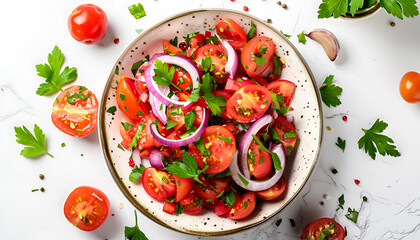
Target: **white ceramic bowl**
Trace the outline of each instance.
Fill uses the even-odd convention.
[[[297,195],[307,181],[317,162],[322,135],[322,111],[318,91],[311,72],[302,57],[288,39],[270,25],[261,20],[246,14],[232,10],[216,9],[204,10],[200,9],[179,14],[162,21],[144,32],[132,42],[117,60],[106,84],[101,101],[99,123],[100,139],[106,161],[112,176],[123,193],[134,206],[144,214],[158,223],[170,229],[190,234],[208,236],[218,236],[232,233],[255,226],[269,219],[284,209]],[[251,216],[239,221],[235,221],[228,218],[220,218],[210,211],[197,215],[181,214],[176,216],[167,214],[162,211],[163,204],[149,197],[144,190],[140,183],[133,183],[128,180],[131,169],[127,163],[131,152],[119,150],[118,145],[122,140],[119,131],[120,120],[123,116],[119,110],[115,115],[105,112],[109,108],[116,105],[116,89],[111,88],[121,76],[128,76],[133,77],[131,70],[132,64],[143,59],[147,55],[162,52],[162,39],[171,39],[176,35],[181,41],[183,36],[192,32],[203,32],[213,27],[223,18],[231,18],[247,31],[249,31],[251,20],[257,25],[257,34],[272,37],[277,47],[277,54],[284,57],[287,62],[281,77],[294,82],[297,86],[291,105],[294,110],[290,112],[294,117],[294,124],[296,128],[298,139],[294,154],[287,159],[285,175],[287,182],[287,188],[282,198],[271,201],[265,201],[259,200],[255,210]],[[119,74],[116,74],[115,68],[119,68]]]

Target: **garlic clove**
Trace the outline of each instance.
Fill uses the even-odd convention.
[[[324,29],[315,29],[308,34],[306,34],[306,35],[313,40],[319,43],[323,48],[330,60],[333,61],[335,60],[339,52],[340,48],[339,42],[334,34],[328,30]]]

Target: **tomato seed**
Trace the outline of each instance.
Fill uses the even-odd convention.
[[[343,121],[347,121],[347,116],[345,114],[342,118]]]
[[[247,6],[244,6],[243,9],[246,13],[249,9]]]
[[[112,41],[114,41],[114,44],[118,44],[119,42],[119,38],[116,38]]]

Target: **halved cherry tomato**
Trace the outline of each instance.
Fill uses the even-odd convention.
[[[180,48],[171,44],[168,40],[163,40],[162,45],[163,43],[163,51],[166,53],[170,54],[174,54],[186,57],[186,55],[184,51]]]
[[[257,179],[261,179],[265,177],[271,172],[273,164],[272,161],[270,154],[258,148],[260,146],[253,140],[250,145],[249,149],[248,158],[248,163],[250,174],[256,178]]]
[[[257,85],[246,85],[237,91],[236,91],[232,97],[227,101],[226,107],[229,115],[235,120],[242,123],[247,123],[255,121],[263,115],[269,107],[271,103],[271,95],[267,88]]]
[[[222,83],[226,81],[227,80],[227,76],[225,74],[225,67],[227,60],[227,54],[224,48],[220,47],[219,45],[211,44],[207,44],[197,49],[194,54],[194,59],[200,71],[204,71],[202,64],[201,66],[202,60],[208,57],[212,58],[211,59],[211,64],[214,65],[214,70],[212,71],[213,75],[217,78],[217,83]]]
[[[285,106],[283,107],[289,106],[291,100],[293,96],[296,85],[292,82],[287,80],[277,80],[272,82],[267,85],[267,89],[272,92],[277,94],[278,95],[283,95],[284,101]]]
[[[206,179],[202,178],[202,183],[197,183],[193,184],[193,189],[196,194],[205,202],[215,203],[214,202],[218,199],[216,198],[222,191],[226,192],[230,191],[230,186],[229,184],[231,180],[231,178],[222,178],[213,177]]]
[[[148,167],[143,171],[142,178],[142,184],[147,194],[153,198],[157,200],[162,201],[166,199],[170,199],[176,192],[176,188],[174,179],[173,175],[168,174],[167,172],[158,170],[152,167]]]
[[[189,192],[190,192],[192,187],[192,183],[190,178],[182,178],[174,175],[176,188],[175,201],[176,202],[178,202],[186,196],[187,196]]]
[[[163,208],[163,212],[165,212],[169,214],[173,215],[176,209],[176,204],[174,203],[169,202],[165,201],[164,200]]]
[[[156,147],[160,147],[163,145],[158,142],[158,141],[154,139],[151,133],[150,126],[157,118],[155,117],[153,113],[150,113],[142,117],[141,121],[144,125],[138,142],[138,148],[141,150],[146,148],[150,148],[154,146]],[[173,130],[168,130],[158,119],[158,125],[160,134],[165,137],[170,135],[171,134]]]
[[[186,197],[181,200],[180,201],[179,203],[181,204],[183,208],[185,213],[189,213],[192,214],[201,212],[202,209],[201,204],[201,200],[194,191],[190,191]]]
[[[248,41],[248,42],[244,47],[241,54],[241,61],[248,76],[252,78],[259,77],[267,77],[273,69],[274,63],[273,59],[275,51],[275,47],[274,42],[270,38],[263,36],[258,36],[260,37],[255,37]]]
[[[229,78],[228,79],[225,86],[225,91],[232,93],[236,92],[238,89],[246,85],[258,85],[258,84],[250,79],[243,77],[235,76],[235,79]]]
[[[332,219],[328,218],[321,218],[314,221],[307,226],[304,230],[301,236],[301,240],[308,239],[318,239],[323,233],[324,232],[324,238],[321,239],[330,240],[344,240],[345,236],[345,231],[341,225]],[[325,234],[326,232],[328,235]]]
[[[293,125],[286,119],[280,116],[279,117],[275,119],[272,125],[272,128],[274,128],[280,139],[277,141],[281,142],[286,150],[286,154],[289,155],[290,151],[293,150],[294,147],[297,140],[297,136],[296,131]]]
[[[190,95],[191,90],[192,92],[192,80],[190,74],[185,70],[181,68],[177,67],[175,67],[175,70],[172,82],[176,85],[182,90],[181,92],[177,91],[176,92],[177,96],[180,98],[181,98],[180,93],[182,93],[184,97],[182,98],[188,98]],[[189,88],[188,92],[186,89],[188,89]]]
[[[97,120],[98,102],[95,95],[91,91],[84,87],[75,85],[63,90],[59,95],[54,102],[51,117],[53,124],[61,131],[71,136],[78,137],[84,137],[91,133],[97,127]]]
[[[197,34],[197,35],[191,38],[190,37],[189,43],[192,49],[193,48],[197,48],[204,45],[204,41],[206,37],[202,34]]]
[[[110,204],[109,200],[105,194],[99,189],[87,186],[82,186],[73,190],[68,196],[64,205],[64,214],[68,221],[78,228],[85,231],[92,231],[96,229],[102,225],[108,217]]]
[[[411,71],[412,72],[407,72],[402,78],[400,82],[400,86],[399,90],[402,97],[406,102],[411,103],[416,103],[420,102],[420,73],[415,72]]]
[[[216,90],[212,93],[216,96],[220,96],[224,97],[227,102],[232,96],[233,95],[229,93],[226,91],[220,90]],[[227,112],[226,107],[219,107],[223,110],[221,116],[219,116],[226,120],[227,120],[231,119]]]
[[[236,149],[236,141],[234,136],[231,131],[227,128],[223,126],[215,125],[206,128],[202,134],[204,146],[211,151],[211,156],[203,156],[201,152],[195,148],[196,147],[192,144],[189,145],[192,146],[192,150],[187,150],[193,155],[196,160],[199,167],[203,168],[204,163],[209,165],[205,172],[211,174],[216,174],[222,172],[228,168],[232,160],[232,156]]]
[[[284,178],[285,177],[281,177],[279,181],[270,188],[266,190],[255,192],[258,197],[265,200],[272,200],[277,198],[282,195],[286,188],[286,182]]]
[[[137,91],[140,96],[140,99],[144,102],[146,102],[148,98],[148,94],[147,93],[148,89],[145,78],[145,71],[147,67],[148,63],[149,62],[146,62],[142,64],[138,69],[135,76],[135,87]],[[143,92],[147,94],[147,99],[145,99],[142,96]]]
[[[242,195],[237,200],[230,211],[227,216],[230,218],[235,220],[242,219],[248,216],[252,213],[255,208],[257,199],[255,193],[253,192],[247,192]]]
[[[227,203],[222,199],[220,199],[215,201],[212,207],[213,212],[218,216],[221,216],[225,214],[231,210],[233,206],[231,207],[229,207]]]
[[[176,123],[176,125],[170,129],[177,130],[184,126],[185,122],[184,121],[185,115],[182,107],[175,107],[169,108],[168,106],[167,111],[168,121]]]
[[[216,25],[216,29],[217,33],[224,37],[230,44],[234,49],[239,49],[243,47],[247,41],[247,35],[243,29],[234,21],[231,19],[223,19]]]
[[[150,107],[149,103],[144,103],[140,101],[139,105],[139,96],[135,88],[134,83],[132,79],[127,77],[121,77],[118,83],[117,88],[117,93],[116,98],[117,100],[117,104],[119,108],[126,116],[135,121],[138,122],[140,121],[141,117],[149,112],[150,108],[147,107],[146,104]]]
[[[120,128],[120,134],[123,139],[123,142],[129,146],[131,143],[137,131],[138,127],[138,123],[135,122],[129,118],[125,116],[122,118],[119,130]],[[124,144],[123,147],[125,147]],[[128,148],[127,146],[126,150]],[[127,127],[128,129],[125,128]],[[131,128],[130,126],[131,124]]]

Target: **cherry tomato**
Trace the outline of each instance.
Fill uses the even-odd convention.
[[[345,236],[345,231],[341,225],[332,219],[328,218],[321,218],[314,221],[307,226],[304,230],[301,236],[301,240],[306,239],[318,239],[323,233],[324,232],[324,238],[322,239],[329,240],[344,240]],[[326,232],[328,235],[325,234]]]
[[[138,69],[135,76],[135,88],[140,96],[140,98],[143,102],[147,102],[148,100],[148,89],[145,78],[145,71],[147,67],[148,63],[149,62],[146,62],[142,64]],[[143,94],[147,94],[145,95],[143,97]]]
[[[272,70],[274,70],[274,63],[273,59],[275,51],[275,46],[273,41],[269,38],[264,36],[255,37],[248,41],[248,42],[244,47],[241,54],[241,61],[248,76],[252,78],[257,77],[266,77],[270,75]]]
[[[402,78],[400,82],[400,93],[403,99],[409,103],[416,103],[420,102],[420,74],[416,72],[410,71],[412,72],[407,72]]]
[[[211,59],[211,64],[214,65],[214,70],[212,71],[213,75],[217,78],[217,82],[222,83],[226,81],[227,80],[227,76],[225,74],[225,67],[227,60],[227,54],[224,48],[220,47],[219,45],[211,44],[207,44],[197,49],[194,53],[194,59],[200,71],[204,71],[203,67],[201,64],[203,59],[210,57]]]
[[[257,85],[246,85],[239,89],[234,94],[227,102],[226,107],[229,116],[231,116],[235,120],[242,123],[247,123],[255,121],[263,115],[269,107],[271,103],[271,95],[269,91],[265,87]]]
[[[165,199],[169,199],[175,194],[176,190],[175,182],[173,176],[164,171],[158,170],[152,167],[148,167],[143,171],[142,178],[142,184],[147,194],[153,198],[159,201],[164,201]]]
[[[222,178],[213,177],[205,179],[203,177],[201,185],[200,183],[193,184],[193,189],[196,194],[205,202],[209,202],[212,203],[216,202],[217,198],[216,198],[222,191],[226,192],[230,191],[230,182],[231,178]]]
[[[180,48],[171,44],[168,40],[163,40],[162,45],[163,43],[163,51],[166,53],[170,54],[174,54],[186,57],[186,55],[184,51]]]
[[[284,101],[284,107],[289,106],[291,100],[293,96],[296,85],[292,82],[287,80],[277,80],[272,82],[267,85],[267,89],[271,92],[275,93],[278,95],[283,95]]]
[[[145,103],[141,101],[139,103],[139,97],[137,92],[135,88],[133,80],[127,77],[122,77],[119,81],[117,87],[117,94],[116,96],[118,108],[128,117],[134,121],[139,122],[142,116],[143,116],[149,112],[151,108],[149,103]]]
[[[286,182],[284,178],[285,177],[281,177],[279,181],[270,188],[266,190],[255,192],[258,197],[265,200],[272,200],[277,198],[281,196],[285,190],[286,188]]]
[[[220,199],[215,201],[212,207],[213,212],[218,216],[222,216],[227,213],[231,210],[233,206],[231,207],[229,207],[227,203],[222,199]],[[238,196],[238,194],[237,194],[234,196]]]
[[[286,151],[286,153],[288,156],[290,152],[294,147],[297,140],[297,136],[296,131],[293,125],[288,121],[284,118],[279,116],[279,117],[275,119],[272,125],[272,128],[274,128],[280,139],[278,141],[282,143]]]
[[[189,43],[192,49],[193,48],[197,48],[204,45],[204,41],[206,37],[202,34],[197,34],[197,35],[191,38],[190,37]]]
[[[97,43],[102,40],[105,35],[107,28],[108,23],[107,16],[103,10],[99,7],[95,5],[91,4],[82,4],[74,9],[68,18],[68,26],[70,33],[74,39],[80,42],[87,44],[93,44]]]
[[[211,174],[216,174],[222,172],[228,168],[232,160],[232,156],[236,149],[236,141],[234,136],[231,131],[227,128],[223,126],[215,125],[206,128],[202,135],[204,145],[210,150],[211,154],[210,156],[203,156],[201,152],[193,145],[195,144],[190,144],[192,150],[188,150],[196,160],[199,167],[202,168],[205,163],[209,165],[205,172]]]
[[[65,202],[64,207],[64,214],[68,221],[80,229],[86,231],[92,231],[96,229],[102,225],[108,217],[110,205],[109,200],[105,194],[98,189],[92,187],[86,186],[82,186],[75,189],[70,193]]]
[[[192,186],[192,183],[190,178],[182,178],[174,175],[176,188],[175,201],[175,202],[179,202],[182,199],[188,195],[191,190]]]
[[[232,96],[232,94],[231,94],[226,91],[220,90],[216,90],[212,93],[216,96],[222,96],[227,102]],[[226,107],[219,107],[223,110],[221,116],[219,116],[226,120],[232,119],[231,118],[227,112]]]
[[[129,146],[131,143],[137,131],[138,127],[138,123],[137,123],[133,121],[129,118],[125,116],[124,116],[121,121],[120,128],[120,134],[123,139],[123,142]],[[128,148],[127,146],[126,150]],[[127,127],[128,129],[125,128]],[[131,128],[130,126],[131,124]]]
[[[243,86],[248,85],[258,85],[257,83],[245,77],[243,77],[235,76],[234,79],[230,78],[228,78],[228,79],[225,86],[225,91],[232,93],[236,92],[237,90]]]
[[[163,208],[163,212],[165,212],[169,214],[173,215],[176,209],[176,205],[175,203],[171,203],[166,201],[164,201]]]
[[[248,216],[252,213],[255,208],[256,204],[256,196],[254,192],[247,192],[242,195],[237,200],[230,211],[227,216],[230,218],[235,220],[242,219]]]
[[[144,124],[138,143],[138,148],[141,150],[147,148],[156,147],[160,147],[163,145],[158,142],[158,141],[154,139],[152,133],[151,135],[150,125],[157,119],[154,115],[153,113],[149,113],[142,118],[140,122]],[[172,130],[167,130],[165,126],[159,121],[158,120],[159,133],[160,131],[161,135],[165,137],[170,135],[172,132]]]
[[[272,161],[270,154],[258,148],[260,146],[253,140],[250,145],[249,150],[250,148],[248,155],[248,163],[250,174],[256,178],[257,179],[261,179],[265,177],[271,172],[273,164]]]
[[[187,196],[182,199],[179,203],[181,204],[183,208],[185,213],[189,213],[192,214],[201,212],[202,208],[200,202],[201,204],[201,200],[194,191],[190,191]]]
[[[247,35],[243,29],[234,21],[231,19],[222,19],[216,26],[216,30],[218,34],[224,37],[230,44],[234,49],[239,49],[243,47],[247,41]]]
[[[84,87],[75,85],[63,90],[55,100],[53,106],[51,117],[53,124],[61,131],[71,136],[78,137],[84,137],[91,133],[97,127],[97,120],[98,102],[95,95],[91,91]]]

